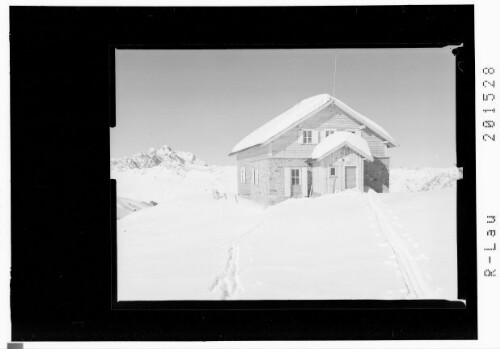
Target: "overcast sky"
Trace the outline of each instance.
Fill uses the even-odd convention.
[[[111,130],[111,158],[129,155],[166,144],[175,149],[193,152],[201,159],[211,164],[227,165],[236,163],[235,158],[227,156],[235,144],[249,133],[303,99],[322,93],[333,93],[334,57],[337,52],[337,64],[335,96],[383,127],[399,142],[400,147],[389,149],[392,167],[433,167],[452,166],[456,163],[455,140],[455,91],[454,58],[449,48],[438,49],[269,50],[117,50],[116,58],[117,127]]]

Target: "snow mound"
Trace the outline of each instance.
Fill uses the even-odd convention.
[[[332,152],[341,148],[344,146],[348,146],[349,147],[364,157],[373,162],[373,159],[368,144],[365,139],[358,135],[356,135],[350,132],[341,131],[333,133],[327,137],[318,144],[314,149],[312,153],[312,159],[320,159]]]
[[[186,197],[200,196],[212,197],[212,191],[217,190],[221,195],[225,194],[233,198],[237,191],[237,171],[235,166],[211,166],[200,169],[195,168],[188,171],[178,171],[174,169],[158,166],[153,168],[120,170],[110,172],[112,176],[116,181],[117,191],[118,196],[132,198],[136,200],[148,202],[152,200],[161,204],[166,201],[170,201]]]
[[[451,187],[456,185],[456,181],[463,177],[460,170],[454,166],[450,168],[392,168],[390,171],[390,192],[414,192],[436,190]]]
[[[155,206],[158,204],[153,201],[147,202],[143,201],[139,201],[121,197],[117,197],[117,219],[121,219],[127,215],[145,208]]]
[[[151,148],[146,152],[141,152],[135,155],[118,158],[113,158],[110,162],[112,171],[118,170],[137,169],[151,168],[160,166],[173,169],[184,170],[195,168],[204,168],[208,166],[206,162],[197,159],[195,155],[189,152],[179,151],[173,149],[166,145],[164,145],[157,149]]]

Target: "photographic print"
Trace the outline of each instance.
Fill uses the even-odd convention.
[[[457,299],[457,203],[456,184],[461,175],[456,165],[455,112],[455,58],[451,48],[369,49],[158,50],[116,49],[116,127],[111,130],[111,176],[117,184],[117,301],[215,300],[344,300]]]

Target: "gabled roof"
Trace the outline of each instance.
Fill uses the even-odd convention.
[[[333,152],[345,146],[347,146],[368,160],[373,161],[373,158],[367,142],[366,140],[359,135],[349,132],[343,131],[339,131],[330,135],[321,141],[313,150],[312,155],[312,159],[319,160],[323,158]]]
[[[232,150],[231,154],[247,149],[254,146],[262,144],[274,137],[274,136],[283,132],[296,123],[301,121],[306,117],[317,111],[331,102],[331,97],[326,94],[311,97],[300,102],[285,112],[274,118],[251,133],[241,140]]]
[[[251,133],[244,138],[237,144],[234,147],[229,155],[231,155],[255,146],[261,145],[268,142],[299,123],[314,115],[325,107],[334,104],[342,110],[348,115],[363,124],[377,134],[383,139],[388,142],[388,146],[397,146],[396,141],[380,126],[371,120],[351,108],[344,103],[328,94],[321,94],[303,100],[288,110],[274,118]]]
[[[383,139],[388,142],[388,146],[397,147],[399,145],[395,139],[391,136],[389,134],[385,129],[367,117],[356,111],[338,99],[332,96],[333,103],[342,110],[348,115],[355,119],[366,126],[367,128],[371,130]]]

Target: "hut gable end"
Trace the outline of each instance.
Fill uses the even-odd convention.
[[[363,124],[346,114],[343,110],[332,104],[308,118],[299,124],[280,135],[275,139],[270,142],[271,153],[273,158],[310,158],[313,150],[318,143],[307,144],[301,143],[299,140],[302,130],[311,130],[317,133],[319,143],[325,138],[327,131],[333,131],[358,130],[363,138],[365,138],[373,155],[379,157],[385,157],[387,145],[382,138],[366,127],[363,128]]]

